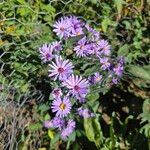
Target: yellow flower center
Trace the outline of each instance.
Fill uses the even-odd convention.
[[[80,32],[77,32],[76,35],[80,35]]]
[[[82,45],[80,47],[81,50],[85,48],[84,47],[86,46]]]
[[[59,107],[60,107],[60,109],[64,110],[66,107],[67,106],[63,103],[61,103]]]
[[[96,81],[100,81],[101,79],[102,78],[98,77],[97,76]]]

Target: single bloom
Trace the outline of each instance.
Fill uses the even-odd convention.
[[[58,41],[60,42],[56,41],[51,43],[51,46],[54,52],[55,51],[58,52],[56,51],[61,51],[62,50],[62,46],[60,41]]]
[[[123,72],[123,66],[121,64],[117,64],[113,69],[114,73],[118,76],[121,76]]]
[[[98,44],[100,51],[101,49],[101,54],[103,54],[107,56],[110,55],[111,50],[110,52],[111,47],[108,42],[107,40],[101,40],[96,43]]]
[[[91,54],[95,55],[94,54],[97,56],[99,56],[99,52],[100,52],[98,47],[97,44],[98,43],[92,42],[89,44],[88,43],[89,49],[88,53]]]
[[[44,127],[49,128],[58,128],[59,130],[63,130],[62,129],[65,125],[65,120],[63,120],[63,119],[56,116],[51,120],[44,121]]]
[[[84,95],[80,95],[76,96],[79,102],[81,103],[85,103],[86,101],[86,99]]]
[[[70,60],[63,60],[62,57],[58,56],[56,56],[55,59],[55,64],[52,60],[52,64],[49,64],[50,69],[49,70],[49,77],[53,77],[55,81],[57,79],[62,80],[67,77],[71,74],[73,73],[73,68],[74,68],[71,62],[68,61]]]
[[[118,79],[114,77],[112,79],[112,83],[114,84],[118,84]]]
[[[74,129],[76,124],[74,120],[70,119],[71,120],[68,120],[67,128],[71,128]]]
[[[83,22],[80,20],[75,16],[70,16],[69,15],[68,20],[70,24],[71,37],[72,36],[76,36],[80,35],[84,33],[83,30]]]
[[[119,57],[119,64],[121,64],[123,66],[125,64],[125,60],[124,57],[120,56],[122,57]]]
[[[90,77],[89,78],[89,82],[92,84],[100,83],[102,79],[102,74],[101,76],[99,72],[95,72],[97,73],[93,73],[95,74]]]
[[[45,122],[44,120],[43,126],[46,128],[53,128],[54,127],[52,121],[50,120],[46,120]]]
[[[81,97],[81,98],[85,98],[85,97],[87,94],[89,90],[89,83],[86,79],[82,79],[82,77],[77,75],[73,75],[73,73],[71,76],[63,81],[63,85],[67,87],[70,91],[69,93],[76,97],[77,99]]]
[[[78,115],[84,118],[90,118],[95,116],[94,113],[93,113],[87,108],[86,108],[81,107],[77,109],[77,113],[80,114]]]
[[[99,58],[100,60],[102,70],[104,70],[109,69],[110,65],[109,59],[105,57],[103,58]]]
[[[54,27],[53,31],[55,32],[57,36],[61,38],[65,38],[65,39],[69,37],[70,35],[70,24],[66,19],[62,17],[63,18],[61,18],[53,25]]]
[[[77,56],[81,57],[85,57],[85,56],[89,55],[90,49],[89,43],[88,45],[87,42],[86,37],[83,37],[83,38],[79,40],[77,46],[74,47],[74,51],[76,52]]]
[[[52,94],[53,98],[57,98],[62,96],[63,95],[61,89],[59,88],[55,88],[52,92]]]
[[[43,62],[47,62],[53,59],[54,55],[52,54],[53,50],[50,44],[43,44],[42,47],[39,48],[40,56],[43,61]]]
[[[100,38],[100,32],[96,31],[96,30],[89,26],[89,24],[86,24],[85,27],[87,29],[88,33],[88,37],[91,42],[97,42]]]
[[[69,137],[72,132],[73,134],[74,129],[75,131],[75,126],[76,124],[74,120],[70,119],[69,121],[68,119],[67,125],[61,132],[61,137],[64,141],[65,140]]]
[[[59,117],[55,116],[52,120],[53,126],[55,128],[59,128],[57,129],[62,130],[65,125],[65,120]]]
[[[51,109],[52,107],[52,112],[55,112],[57,117],[61,117],[61,118],[66,116],[70,113],[72,105],[68,97],[65,96],[64,98],[58,98],[53,101],[52,104]]]

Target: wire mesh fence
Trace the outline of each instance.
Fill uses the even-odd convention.
[[[38,55],[38,49],[40,45],[49,41],[52,41],[55,36],[52,32],[52,24],[58,17],[66,15],[75,15],[92,25],[99,31],[101,31],[101,36],[108,38],[112,45],[112,49],[114,49],[114,57],[118,55],[123,55],[126,59],[126,64],[121,87],[124,91],[127,87],[130,92],[141,98],[146,99],[150,97],[149,88],[150,82],[148,66],[150,61],[149,58],[149,49],[148,24],[148,9],[149,5],[147,1],[136,2],[132,1],[126,1],[122,2],[112,1],[108,2],[103,0],[48,0],[42,1],[8,0],[4,0],[0,2],[0,149],[8,150],[19,149],[20,144],[21,145],[25,135],[28,135],[25,142],[27,143],[27,149],[37,149],[41,147],[40,135],[43,133],[36,132],[29,134],[27,128],[30,123],[40,119],[32,111],[36,105],[48,98],[51,87],[49,87],[49,81],[47,77],[47,72],[45,66],[42,64]]]

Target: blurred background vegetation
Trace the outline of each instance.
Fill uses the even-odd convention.
[[[24,150],[37,149],[41,150],[50,149],[66,149],[66,144],[68,148],[76,150],[81,149],[91,149],[113,150],[117,149],[126,150],[148,150],[150,147],[150,68],[149,60],[150,52],[150,0],[1,0],[0,3],[0,132],[0,149],[15,149]],[[126,61],[124,74],[120,85],[110,87],[107,92],[98,94],[97,98],[91,97],[93,102],[98,100],[100,104],[97,109],[97,113],[101,116],[99,122],[102,127],[97,129],[91,127],[91,135],[88,135],[87,127],[83,127],[83,134],[78,136],[77,140],[70,143],[64,143],[56,138],[52,138],[52,132],[46,130],[42,128],[42,122],[50,117],[48,100],[51,89],[50,84],[50,80],[47,76],[47,67],[41,63],[39,56],[38,49],[43,43],[47,43],[54,40],[55,36],[52,32],[52,25],[56,19],[63,15],[69,15],[69,14],[77,16],[85,20],[96,28],[102,35],[108,39],[115,51],[115,56],[124,56]],[[95,144],[101,140],[101,148]],[[96,132],[102,132],[97,139]]]

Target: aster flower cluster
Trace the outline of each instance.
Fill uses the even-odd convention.
[[[54,23],[53,27],[54,27],[53,31],[58,37],[59,41],[55,41],[49,44],[43,44],[39,49],[41,59],[44,63],[48,63],[49,69],[49,78],[55,82],[51,95],[52,101],[51,105],[51,109],[54,114],[55,115],[53,119],[44,122],[44,126],[47,128],[52,128],[58,130],[62,139],[66,140],[74,131],[76,127],[76,121],[78,117],[85,118],[95,117],[95,114],[86,106],[87,96],[90,92],[90,88],[94,85],[101,85],[101,84],[106,72],[109,74],[108,78],[110,78],[112,84],[117,84],[122,75],[123,71],[124,61],[122,57],[117,59],[117,62],[111,58],[112,50],[111,46],[107,40],[102,39],[100,32],[99,32],[91,27],[83,21],[74,16],[67,16],[65,17],[61,17],[58,21]],[[74,70],[76,67],[71,60],[67,59],[65,55],[66,45],[71,38],[76,38],[75,43],[73,42],[69,48],[74,51],[74,56],[79,59],[86,59],[92,61],[94,60],[93,64],[99,65],[99,69],[94,72],[89,76],[83,76],[75,74]]]

